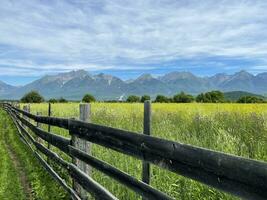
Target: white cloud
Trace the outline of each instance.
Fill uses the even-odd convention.
[[[239,57],[254,60],[263,60],[267,55],[267,2],[263,0],[226,0],[222,1],[210,0],[192,0],[188,1],[164,0],[116,0],[94,1],[46,1],[30,0],[26,1],[20,0],[16,1],[2,0],[0,6],[0,45],[6,48],[0,48],[0,68],[17,67],[12,72],[26,69],[36,74],[39,67],[43,73],[83,67],[89,70],[117,68],[131,68],[135,65],[161,63],[175,60],[199,57],[221,56],[226,57]]]

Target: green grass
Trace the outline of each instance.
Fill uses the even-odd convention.
[[[250,158],[267,161],[267,104],[201,104],[193,103],[191,104],[152,104],[152,132],[153,136],[220,151]],[[189,179],[180,176],[154,166],[152,168],[152,186],[168,194],[174,198],[183,200],[196,199],[210,200],[221,199],[231,200],[236,198]],[[129,130],[141,133],[143,128],[143,105],[138,103],[134,104],[100,103],[92,103],[92,122],[113,127]],[[104,148],[94,144],[92,151],[93,155],[140,179],[141,177],[141,161]],[[108,189],[120,199],[136,199],[140,198],[136,194],[95,170],[93,170],[93,178]],[[66,117],[78,117],[79,104],[75,103],[70,103],[66,104],[52,104],[52,111],[53,116]],[[48,104],[33,104],[31,107],[32,114],[40,111],[46,116]],[[52,132],[69,137],[68,132],[62,129],[53,127]]]
[[[40,165],[33,155],[30,149],[23,143],[19,137],[18,132],[15,127],[9,116],[7,116],[6,112],[0,109],[0,157],[1,160],[0,165],[0,199],[13,199],[22,200],[26,198],[19,181],[18,174],[13,165],[5,147],[4,143],[10,145],[10,148],[13,149],[25,171],[32,188],[33,198],[43,200],[50,200],[69,199],[67,195],[59,185],[52,178]]]

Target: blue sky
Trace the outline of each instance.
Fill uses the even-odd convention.
[[[0,4],[0,80],[16,85],[24,84],[44,75],[69,71],[75,69],[84,69],[92,73],[103,72],[119,76],[124,79],[132,78],[144,73],[150,73],[158,75],[173,71],[189,71],[202,76],[210,75],[220,72],[233,73],[243,69],[255,74],[267,71],[267,1],[263,0],[136,0],[29,0],[2,0]]]

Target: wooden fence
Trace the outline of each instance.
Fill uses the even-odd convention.
[[[32,114],[25,108],[22,110],[15,106],[6,103],[2,105],[12,118],[18,130],[21,137],[28,145],[44,167],[62,186],[70,195],[74,199],[87,199],[87,192],[97,199],[117,199],[113,194],[90,177],[90,170],[89,166],[98,170],[121,183],[140,195],[145,199],[173,199],[149,185],[150,175],[149,165],[154,164],[164,169],[200,182],[239,197],[247,199],[267,199],[267,163],[240,157],[176,142],[150,136],[150,102],[145,102],[144,125],[144,134],[140,134],[128,131],[95,124],[91,123],[87,116],[90,108],[81,106],[81,116],[79,120],[36,115]],[[143,161],[143,177],[141,181],[97,158],[90,155],[90,142],[94,143],[127,155],[132,156]],[[39,123],[41,123],[62,128],[69,130],[71,139],[60,136],[45,130],[40,128]],[[52,160],[65,169],[73,180],[73,186],[71,186],[53,169],[48,160]],[[74,162],[69,162],[61,157],[50,149],[42,144],[38,138],[57,148],[72,158]],[[43,158],[42,154],[48,157],[47,161]],[[30,122],[35,120],[37,126]],[[88,112],[82,113],[86,108]]]

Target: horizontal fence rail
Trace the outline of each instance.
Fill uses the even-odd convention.
[[[34,145],[39,150],[43,153],[50,156],[50,157],[54,158],[54,160],[61,164],[63,167],[67,168],[68,165],[67,162],[62,159],[55,153],[50,151],[44,147],[44,146],[37,142],[35,140],[21,124],[20,124],[18,119],[16,118],[14,113],[12,113],[10,109],[6,107],[7,112],[10,114],[13,121],[18,130],[20,135],[23,140],[30,148],[33,152],[35,156],[40,162],[41,164],[54,179],[59,182],[59,183],[65,190],[65,191],[69,193],[73,200],[81,200],[80,198],[72,188],[68,186],[64,180],[55,172],[51,166],[49,166],[47,162],[33,149],[32,145]],[[28,141],[24,135],[24,133],[31,142],[33,144],[31,145]]]
[[[172,198],[147,184],[92,156],[85,152],[78,149],[74,146],[72,140],[41,129],[33,124],[27,119],[22,116],[24,116],[36,122],[67,129],[70,134],[82,139],[139,159],[145,162],[156,165],[164,169],[200,182],[242,198],[249,199],[267,199],[267,163],[231,155],[203,148],[197,147],[146,135],[81,121],[80,120],[51,117],[39,116],[30,113],[19,109],[9,104],[3,104],[4,108],[11,116],[22,137],[32,149],[41,163],[74,199],[80,198],[74,190],[69,186],[65,182],[39,154],[39,152],[45,155],[68,171],[69,175],[88,192],[98,199],[116,199],[116,197],[95,181],[75,165],[66,161],[54,152],[47,148],[36,140],[27,129],[43,140],[56,147],[70,157],[80,160],[116,180],[147,199],[172,199]]]

